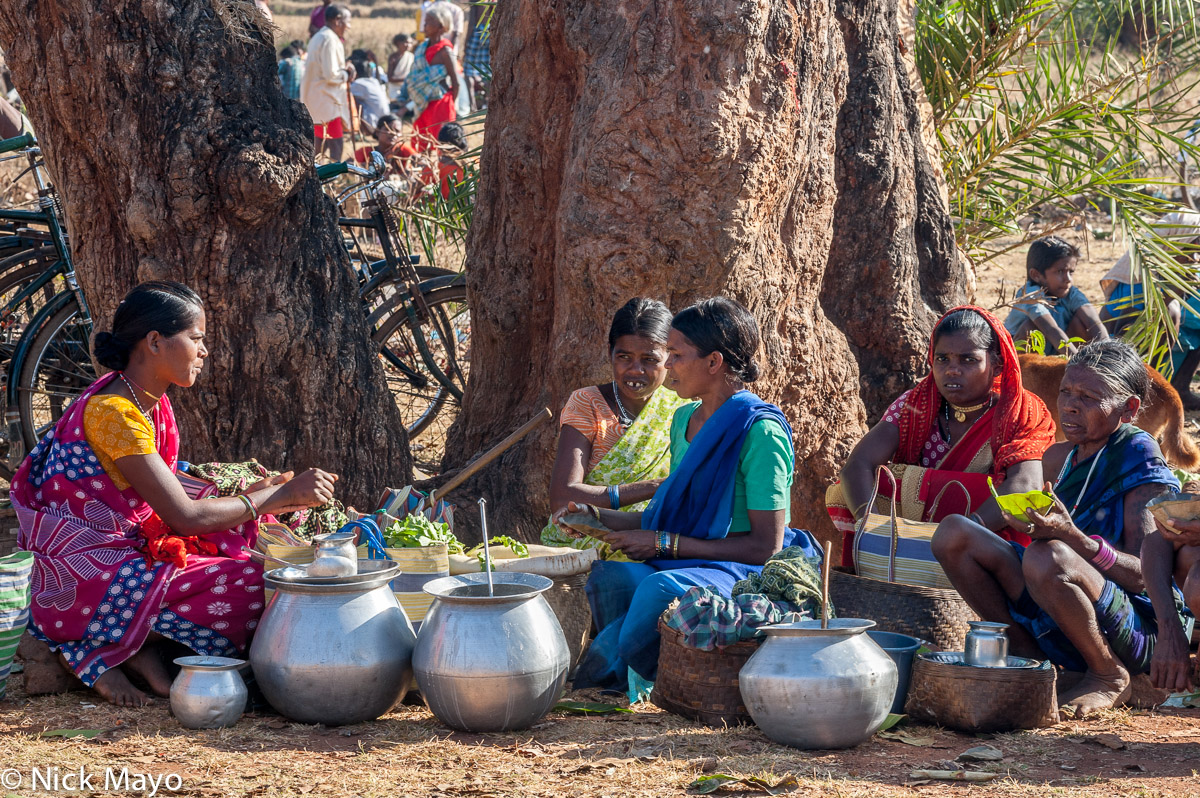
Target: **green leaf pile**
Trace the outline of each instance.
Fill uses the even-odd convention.
[[[450,554],[460,554],[464,552],[464,547],[452,533],[448,524],[443,522],[435,523],[424,517],[411,515],[390,524],[384,532],[385,544],[391,548],[410,548],[430,546],[446,542]]]

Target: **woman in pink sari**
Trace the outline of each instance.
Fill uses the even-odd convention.
[[[115,370],[97,380],[76,400],[24,461],[11,484],[11,498],[20,526],[20,547],[35,553],[30,631],[57,650],[66,666],[113,704],[138,707],[150,699],[127,678],[125,671],[139,676],[159,697],[169,695],[170,680],[155,643],[167,638],[205,655],[231,655],[244,650],[264,606],[261,569],[240,548],[255,544],[260,516],[322,504],[331,499],[336,476],[314,469],[293,478],[291,472],[253,485],[240,495],[216,499],[214,490],[187,491],[176,475],[180,438],[166,390],[171,386],[189,387],[195,383],[206,357],[204,313],[199,296],[179,282],[151,282],[134,287],[116,310],[112,332],[99,332],[93,346],[98,363]]]

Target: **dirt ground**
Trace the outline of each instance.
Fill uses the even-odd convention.
[[[921,726],[897,727],[913,744],[878,737],[852,750],[802,752],[773,744],[754,727],[712,729],[641,704],[630,714],[583,717],[552,714],[529,731],[503,734],[464,734],[443,726],[424,708],[405,706],[374,722],[339,728],[300,725],[271,714],[247,714],[233,729],[189,732],[176,724],[162,699],[143,709],[116,709],[83,692],[31,699],[24,696],[17,676],[0,708],[0,779],[15,771],[25,783],[4,782],[4,795],[80,794],[104,796],[150,794],[118,784],[105,788],[106,769],[128,770],[130,785],[143,774],[160,779],[159,795],[269,797],[274,796],[664,796],[689,794],[688,787],[698,776],[716,773],[762,777],[774,783],[790,775],[797,779],[793,794],[847,798],[967,794],[984,798],[1016,796],[1192,796],[1200,794],[1200,710],[1111,711],[1092,721],[1062,724],[1052,729],[977,737]],[[984,784],[921,783],[910,776],[915,769],[959,769],[953,760],[969,748],[987,744],[1002,751],[1003,761],[971,764],[972,769],[1000,774]],[[59,775],[82,772],[90,777],[94,791],[29,789],[31,773],[57,767]],[[100,731],[93,739],[40,736],[62,728]]]

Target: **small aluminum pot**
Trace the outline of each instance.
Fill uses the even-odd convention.
[[[968,666],[994,668],[1003,668],[1007,666],[1008,649],[1007,624],[982,621],[969,621],[970,629],[966,635],[964,647],[964,661]]]
[[[181,725],[190,729],[207,729],[228,727],[237,723],[244,711],[247,701],[248,691],[238,669],[247,664],[245,660],[211,656],[186,656],[173,661],[182,668],[170,687],[170,709]]]

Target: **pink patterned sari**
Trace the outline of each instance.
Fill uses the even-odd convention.
[[[253,546],[259,529],[256,520],[203,537],[218,546],[220,556],[188,555],[185,568],[157,561],[147,566],[139,527],[153,511],[134,489],[118,490],[88,444],[82,423],[87,400],[117,377],[114,373],[101,377],[80,396],[26,458],[12,481],[11,498],[20,526],[19,546],[34,553],[30,631],[63,654],[76,675],[89,687],[107,670],[135,655],[152,631],[185,645],[200,654],[228,656],[244,649],[264,607],[262,568],[248,559],[241,546]],[[171,404],[165,396],[152,411],[158,451],[173,472],[178,467],[179,437]],[[195,498],[215,494],[215,488],[202,490]]]

